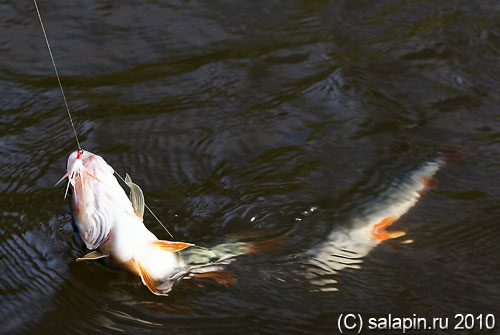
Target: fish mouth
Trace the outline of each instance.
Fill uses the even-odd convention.
[[[109,173],[114,174],[114,171],[112,167],[106,163],[102,157],[89,151],[78,150],[71,153],[68,158],[67,165],[67,175],[77,166],[81,163],[88,173],[92,174],[96,179],[99,179],[98,175],[102,173]],[[66,175],[62,179],[68,176]]]
[[[68,193],[70,185],[74,192],[77,188],[83,190],[87,185],[90,186],[94,180],[95,181],[99,182],[108,174],[114,174],[114,170],[98,155],[80,149],[71,153],[68,158],[67,165],[67,171],[59,181],[54,185],[58,185],[62,181],[67,178],[68,182],[65,193],[65,199]]]
[[[106,169],[111,167],[99,156],[89,151],[80,150],[72,152],[68,158],[67,169],[69,171],[76,165],[80,159],[82,164],[87,170],[89,172],[95,175],[98,174],[98,170]]]

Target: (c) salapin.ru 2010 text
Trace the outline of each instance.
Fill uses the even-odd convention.
[[[367,318],[367,323],[365,329],[365,321],[360,314],[348,313],[350,314],[341,314],[338,319],[338,330],[342,333],[345,331],[356,331],[360,334],[363,329],[376,330],[400,330],[404,333],[409,330],[487,330],[491,330],[495,328],[496,324],[496,320],[494,314],[455,314],[453,318],[447,317],[419,317],[415,314],[411,317],[398,317],[391,314],[381,317],[371,317]]]

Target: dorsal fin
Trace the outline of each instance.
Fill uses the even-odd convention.
[[[133,183],[131,177],[127,174],[126,173],[125,179],[125,183],[129,186],[130,190],[130,198],[135,214],[142,220],[143,218],[145,202],[143,193],[141,189],[137,184]]]
[[[82,257],[75,260],[78,262],[88,260],[96,260],[102,258],[108,257],[109,255],[102,252],[98,250],[95,250],[88,253]]]

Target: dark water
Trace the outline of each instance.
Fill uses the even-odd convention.
[[[129,172],[145,193],[147,202],[178,239],[209,247],[235,236],[284,236],[284,243],[279,250],[240,257],[227,268],[239,281],[228,288],[207,280],[185,281],[167,297],[155,297],[135,277],[95,262],[75,263],[82,251],[74,239],[63,188],[52,186],[64,174],[67,155],[76,148],[34,8],[30,1],[0,1],[0,329],[3,334],[147,334],[246,334],[336,334],[339,313],[354,312],[366,316],[452,316],[456,313],[494,314],[500,324],[500,184],[497,177],[500,170],[500,2],[492,1],[43,1],[39,3],[83,148],[102,155],[118,172]],[[320,291],[303,276],[304,253],[325,240],[331,230],[347,225],[357,208],[372,202],[396,179],[433,157],[444,146],[460,147],[463,158],[438,171],[439,187],[428,193],[394,226],[415,242],[401,245],[402,238],[383,242],[364,258],[360,269],[346,269],[323,279],[336,282],[336,291]],[[169,237],[149,215],[145,224],[161,238]]]

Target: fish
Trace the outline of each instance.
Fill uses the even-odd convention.
[[[309,269],[305,274],[312,284],[321,286],[320,291],[334,291],[339,290],[335,287],[336,281],[329,276],[347,268],[359,269],[363,260],[376,246],[385,241],[402,237],[406,233],[402,231],[392,231],[386,230],[410,210],[427,191],[436,187],[438,183],[434,176],[446,163],[445,157],[439,156],[424,163],[408,174],[393,183],[383,192],[373,200],[357,208],[356,212],[346,225],[341,226],[329,233],[325,241],[320,243],[305,252],[305,256]],[[406,240],[401,243],[411,243],[413,240]]]
[[[100,156],[87,151],[79,150],[70,154],[67,161],[67,172],[58,183],[67,178],[65,197],[71,190],[70,207],[74,226],[88,253],[75,260],[79,262],[106,258],[133,274],[140,277],[143,284],[155,295],[168,295],[174,285],[182,279],[195,277],[210,278],[224,285],[233,284],[236,280],[231,274],[224,271],[224,266],[230,263],[236,256],[261,251],[268,247],[255,242],[234,242],[221,244],[209,249],[186,242],[159,240],[144,224],[144,194],[138,185],[132,182],[131,177],[127,174],[125,180],[130,189],[129,198],[114,175],[114,169]]]

